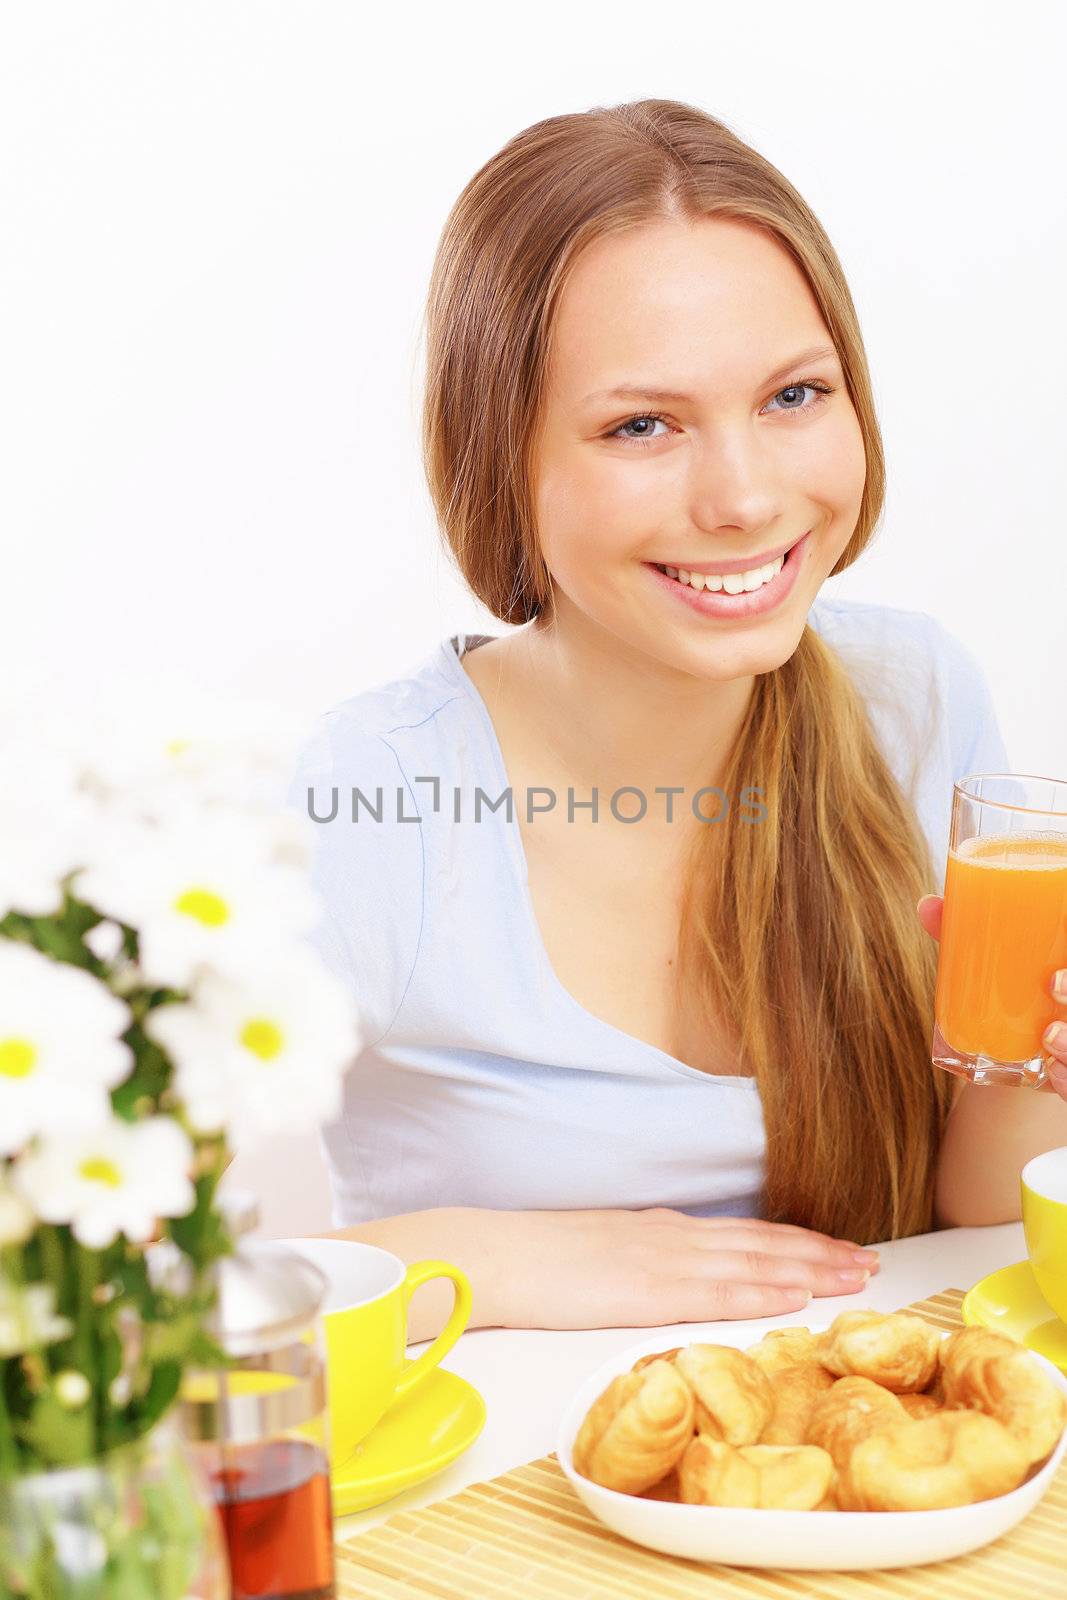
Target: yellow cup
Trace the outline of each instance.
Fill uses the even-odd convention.
[[[332,1464],[343,1464],[393,1404],[407,1397],[431,1373],[456,1342],[469,1321],[472,1302],[470,1284],[462,1270],[442,1261],[427,1260],[406,1267],[398,1257],[378,1247],[342,1240],[304,1238],[285,1241],[325,1272],[328,1283],[324,1312],[328,1370],[328,1392]],[[444,1329],[417,1359],[407,1361],[407,1309],[415,1289],[437,1276],[451,1279],[455,1289],[453,1308]]]
[[[1060,1147],[1033,1157],[1021,1170],[1022,1219],[1028,1255],[1036,1282],[1046,1301],[1059,1318],[1067,1324],[1067,1147]]]

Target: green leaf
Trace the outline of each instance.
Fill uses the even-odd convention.
[[[152,1363],[171,1360],[181,1362],[186,1360],[198,1333],[201,1318],[197,1310],[192,1310],[169,1321],[145,1326],[145,1358]]]
[[[95,1442],[92,1408],[90,1403],[73,1411],[60,1404],[50,1386],[32,1402],[28,1416],[14,1421],[13,1430],[22,1443],[46,1466],[62,1466],[79,1464],[92,1454]]]
[[[176,1361],[164,1361],[154,1369],[149,1387],[138,1408],[138,1432],[147,1431],[161,1416],[178,1395],[181,1378],[181,1364]]]

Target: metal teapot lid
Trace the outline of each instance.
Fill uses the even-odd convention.
[[[228,1354],[238,1358],[291,1343],[303,1333],[322,1305],[328,1284],[324,1274],[310,1261],[279,1242],[240,1239],[258,1223],[259,1211],[255,1196],[241,1191],[218,1197],[230,1233],[240,1238],[235,1252],[220,1259],[216,1267],[217,1301],[208,1319],[208,1331]]]

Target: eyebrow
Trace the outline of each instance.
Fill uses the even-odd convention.
[[[586,396],[583,403],[599,400],[617,399],[623,401],[633,399],[682,402],[689,401],[694,397],[686,393],[665,388],[633,382],[628,382],[611,389],[595,391]],[[770,385],[786,377],[799,366],[822,359],[837,357],[837,349],[831,345],[820,345],[802,352],[769,376],[765,381]]]

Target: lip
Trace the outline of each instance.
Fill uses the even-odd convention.
[[[730,560],[723,560],[717,563],[694,563],[684,560],[659,560],[658,565],[675,567],[675,569],[703,575],[713,574],[722,576],[755,570],[771,563],[787,553],[801,543],[801,538],[773,551],[760,555]]]
[[[785,600],[795,584],[810,531],[788,549],[788,558],[775,578],[755,591],[732,596],[724,592],[696,591],[661,572],[653,562],[642,563],[654,580],[678,601],[701,615],[718,618],[744,620],[772,610]],[[701,571],[695,567],[682,569],[688,571]]]

